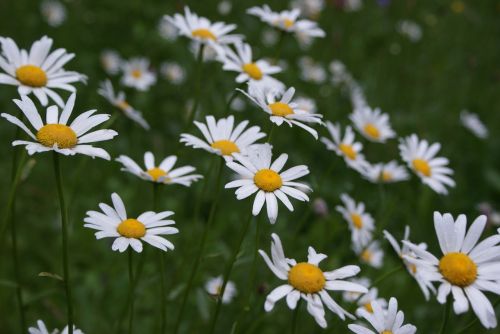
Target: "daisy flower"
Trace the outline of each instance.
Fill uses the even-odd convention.
[[[99,231],[95,233],[96,239],[111,237],[115,239],[112,245],[112,251],[124,252],[130,245],[134,251],[141,253],[143,248],[141,240],[164,251],[173,250],[175,246],[169,241],[159,235],[169,235],[178,233],[178,229],[169,225],[175,224],[174,220],[164,220],[175,213],[171,211],[156,212],[148,211],[143,213],[136,218],[128,218],[124,203],[118,194],[114,193],[111,195],[113,207],[103,203],[98,204],[103,212],[93,211],[87,211],[87,216],[84,220],[84,226]]]
[[[322,271],[319,266],[320,262],[328,257],[325,254],[317,253],[313,247],[309,247],[308,252],[308,261],[298,263],[293,259],[286,258],[283,249],[280,238],[274,232],[271,236],[273,240],[271,244],[271,259],[263,250],[258,251],[270,269],[279,279],[286,281],[286,283],[272,290],[266,298],[264,309],[268,312],[274,308],[275,303],[281,299],[286,297],[287,304],[291,310],[295,309],[300,298],[307,302],[307,310],[314,318],[320,327],[326,328],[327,324],[325,318],[325,313],[323,304],[330,310],[344,320],[346,316],[350,318],[355,318],[345,310],[329,295],[328,291],[348,291],[362,293],[368,292],[365,286],[344,280],[344,279],[357,275],[361,269],[357,266],[351,264],[332,271]]]
[[[351,331],[357,334],[412,334],[416,333],[417,329],[416,327],[410,324],[403,325],[404,319],[404,314],[402,311],[398,311],[398,302],[394,297],[390,297],[389,305],[387,310],[383,309],[379,303],[375,301],[372,303],[373,313],[371,313],[366,310],[359,311],[362,317],[371,324],[375,331],[368,329],[367,327],[356,324],[351,324],[347,326]]]
[[[349,302],[354,302],[358,300],[362,294],[363,293],[347,291],[343,293],[342,297],[344,301]],[[371,282],[369,278],[363,277],[359,277],[361,278],[355,278],[348,280],[351,282],[359,284],[366,287],[367,289],[371,284]]]
[[[488,329],[498,326],[494,309],[482,291],[488,291],[500,295],[500,276],[498,255],[500,247],[500,235],[491,236],[478,243],[486,223],[486,216],[478,216],[466,232],[467,219],[465,215],[459,215],[455,222],[451,214],[447,213],[443,215],[438,212],[434,212],[434,225],[440,248],[443,255],[439,258],[418,246],[408,241],[403,241],[418,257],[405,256],[405,259],[414,264],[422,271],[422,275],[426,280],[439,283],[437,298],[439,303],[444,304],[451,291],[453,298],[453,309],[457,315],[468,311],[470,305],[483,326]]]
[[[394,138],[396,134],[391,127],[388,114],[384,113],[378,108],[373,109],[367,106],[366,107],[354,109],[353,113],[349,117],[358,131],[367,139],[374,142],[385,143],[389,138]]]
[[[156,83],[156,74],[149,69],[150,63],[147,58],[134,58],[123,62],[121,68],[123,72],[122,84],[128,87],[132,87],[138,90],[143,91],[147,91],[150,87]]]
[[[120,55],[116,51],[107,49],[108,50],[103,50],[100,55],[100,61],[103,68],[106,72],[107,73],[111,75],[114,75],[119,73],[122,66],[123,61]]]
[[[341,213],[343,217],[348,223],[351,234],[352,240],[354,243],[367,244],[372,238],[372,233],[374,229],[374,219],[369,213],[365,212],[365,204],[362,202],[356,203],[351,197],[344,193],[340,197],[344,205],[345,206],[336,206],[336,210]]]
[[[297,105],[299,109],[306,111],[310,113],[316,113],[317,111],[317,106],[315,100],[312,99],[307,97],[298,97],[294,100]]]
[[[178,168],[173,168],[178,158],[175,155],[169,156],[162,160],[160,164],[156,166],[154,155],[150,152],[146,152],[144,155],[144,163],[146,168],[143,169],[129,157],[124,155],[121,155],[115,160],[121,163],[123,167],[121,170],[135,175],[144,180],[164,184],[179,184],[188,187],[194,182],[195,182],[203,177],[198,174],[189,174],[196,170],[193,166],[185,166]]]
[[[115,107],[122,111],[125,116],[137,123],[146,130],[150,130],[150,127],[146,120],[143,117],[141,112],[135,109],[126,101],[126,97],[125,93],[121,91],[116,94],[110,80],[106,80],[99,85],[98,93],[111,103]]]
[[[326,125],[330,135],[333,140],[322,136],[321,140],[326,146],[328,150],[334,151],[337,155],[343,157],[348,166],[358,171],[362,170],[367,163],[361,151],[364,146],[360,143],[355,141],[355,136],[351,127],[347,126],[345,130],[344,136],[342,139],[341,131],[341,127],[339,123],[334,124],[328,121],[327,120]]]
[[[435,157],[441,147],[440,143],[435,143],[431,145],[425,140],[419,140],[416,134],[412,135],[400,140],[399,148],[401,157],[407,164],[420,178],[423,183],[427,185],[437,193],[442,194],[447,194],[448,192],[446,186],[451,187],[456,186],[454,181],[450,176],[454,173],[451,169],[447,167],[449,160],[443,157]]]
[[[383,261],[384,253],[380,246],[379,242],[375,240],[371,242],[367,245],[356,242],[353,242],[353,249],[355,253],[360,257],[360,261],[373,267],[378,269],[382,267]]]
[[[65,327],[61,333],[57,330],[50,332],[42,320],[38,320],[37,322],[37,326],[35,327],[30,327],[28,330],[29,334],[54,334],[58,333],[63,334],[67,334],[69,330],[68,326]],[[75,327],[73,327],[73,334],[84,334],[83,332]]]
[[[21,100],[13,100],[20,109],[31,126],[37,131],[35,135],[18,117],[3,112],[0,116],[21,128],[34,141],[16,140],[11,144],[14,146],[21,145],[25,145],[26,149],[30,155],[43,152],[52,151],[66,155],[84,154],[93,157],[99,157],[110,161],[110,155],[104,150],[88,144],[91,143],[109,140],[118,134],[115,130],[104,129],[88,132],[91,129],[108,120],[110,116],[106,114],[94,114],[97,110],[90,110],[83,113],[78,116],[68,125],[67,124],[73,110],[76,96],[74,92],[69,98],[60,115],[57,106],[51,106],[47,108],[45,125],[33,101],[28,96],[21,96]]]
[[[284,123],[286,123],[290,126],[295,125],[302,128],[311,134],[317,139],[318,137],[317,131],[303,123],[313,123],[322,124],[321,118],[324,116],[317,114],[312,114],[307,111],[298,108],[298,106],[293,99],[296,90],[292,87],[288,89],[282,94],[274,90],[266,92],[259,87],[253,85],[249,85],[248,93],[242,90],[239,90],[256,104],[265,112],[270,115],[270,121],[279,126]],[[276,98],[281,95],[280,99]]]
[[[369,291],[361,296],[357,301],[358,308],[356,311],[356,316],[361,317],[364,311],[366,311],[373,314],[374,312],[373,308],[372,303],[376,302],[381,308],[385,309],[387,306],[387,301],[383,298],[378,297],[378,289],[375,287],[371,287]]]
[[[460,114],[460,120],[463,126],[472,132],[477,137],[482,139],[486,139],[489,135],[488,129],[483,122],[482,122],[477,114],[471,113],[466,110],[462,110]]]
[[[77,72],[65,71],[63,67],[66,63],[73,59],[75,55],[71,53],[67,53],[65,49],[60,49],[50,52],[53,43],[52,39],[45,36],[33,43],[29,51],[22,49],[20,50],[14,41],[10,38],[0,37],[0,42],[2,50],[0,54],[0,69],[6,73],[0,73],[0,84],[5,84],[18,86],[18,94],[25,95],[34,94],[43,106],[47,106],[50,97],[59,107],[64,107],[64,101],[53,89],[59,89],[71,92],[77,91],[71,84],[78,82],[85,82],[87,77]]]
[[[58,1],[52,0],[46,0],[41,3],[40,8],[43,17],[48,24],[53,27],[59,27],[65,21],[67,16],[66,9],[62,3]]]
[[[249,122],[245,120],[234,127],[234,116],[230,116],[226,118],[221,118],[217,122],[213,116],[206,116],[206,124],[195,121],[194,123],[203,135],[204,140],[189,134],[181,134],[180,142],[185,143],[186,146],[191,146],[194,148],[200,148],[223,157],[227,160],[232,160],[235,153],[240,153],[245,154],[248,149],[254,145],[256,141],[266,136],[265,133],[260,132],[260,127],[256,126],[252,126],[245,130]]]
[[[374,164],[366,163],[360,171],[363,176],[368,180],[374,183],[392,183],[404,181],[409,179],[409,176],[407,170],[404,166],[399,165],[396,161],[391,161],[387,163],[378,163]]]
[[[288,158],[288,154],[282,154],[271,164],[272,155],[271,146],[267,143],[257,148],[249,151],[247,156],[238,153],[232,154],[237,162],[230,161],[226,162],[227,166],[238,174],[238,179],[226,184],[224,188],[238,188],[235,192],[238,201],[257,193],[253,204],[252,213],[255,217],[259,214],[265,202],[270,223],[274,224],[278,215],[278,205],[277,198],[291,211],[295,210],[287,196],[290,196],[300,201],[310,201],[304,190],[311,190],[308,186],[294,181],[295,180],[310,173],[307,166],[303,165],[293,167],[281,172]]]
[[[164,78],[174,85],[178,85],[182,84],[185,80],[186,78],[186,74],[184,68],[177,63],[173,62],[165,62],[161,64],[160,68],[160,72]]]
[[[219,299],[223,284],[223,276],[219,276],[210,279],[206,282],[205,287],[206,292],[210,295]],[[228,281],[225,288],[224,293],[222,297],[222,304],[229,304],[234,298],[237,294],[236,286],[233,281]]]
[[[403,243],[402,243],[401,247],[396,240],[388,231],[384,230],[384,236],[389,242],[394,250],[397,254],[402,260],[408,272],[417,282],[424,295],[426,300],[429,300],[430,294],[429,290],[434,293],[436,292],[433,284],[423,277],[420,269],[413,263],[408,262],[405,257],[409,257],[416,258],[415,252],[411,251],[408,245]],[[406,225],[403,240],[409,241],[410,228]],[[416,245],[423,250],[427,250],[427,245],[424,243]],[[428,270],[432,268],[427,268]]]
[[[252,7],[247,10],[248,14],[259,17],[261,21],[266,23],[278,29],[288,32],[310,37],[325,37],[325,33],[322,29],[318,27],[317,23],[306,19],[299,19],[300,13],[300,9],[284,10],[280,12],[273,12],[267,4],[261,7]]]

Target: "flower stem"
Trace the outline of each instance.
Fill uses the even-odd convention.
[[[196,78],[195,95],[195,99],[187,119],[185,132],[189,129],[194,119],[200,102],[202,74],[202,70],[203,56],[205,45],[201,44],[198,51],[196,65]]]
[[[211,321],[210,327],[209,334],[214,334],[215,330],[217,319],[221,309],[222,301],[225,290],[227,284],[234,265],[236,261],[247,232],[248,228],[253,217],[251,213],[243,227],[237,244],[233,251],[232,255],[225,270],[224,275],[224,280],[218,296],[216,307]]]
[[[227,113],[228,115],[232,103],[236,97],[238,93],[239,92],[235,89],[234,89],[230,96],[230,97],[227,102],[224,110],[224,114],[222,115],[227,116]]]
[[[274,123],[271,122],[271,123],[267,139],[267,141],[265,142],[269,143],[271,142],[272,136],[274,129],[275,128]]]
[[[166,323],[166,288],[165,281],[166,283],[165,262],[165,252],[159,249],[158,254],[158,263],[160,275],[160,298],[159,296],[160,304],[160,332],[161,334],[165,333]],[[156,213],[158,210],[158,201],[160,188],[160,184],[156,182],[153,182],[153,208]]]
[[[128,262],[129,284],[129,314],[128,333],[131,334],[133,329],[133,325],[134,305],[134,294],[135,286],[133,270],[133,251],[131,247],[129,247],[128,250]]]
[[[62,228],[62,242],[63,266],[64,284],[66,296],[67,310],[67,314],[68,334],[73,334],[73,314],[72,299],[69,266],[69,253],[68,230],[68,218],[63,189],[63,184],[59,158],[59,153],[54,151],[53,156],[54,170],[60,207],[60,211]]]
[[[177,320],[175,326],[174,330],[174,334],[178,333],[183,316],[186,305],[196,274],[198,270],[201,259],[209,231],[214,220],[216,211],[220,196],[220,192],[223,166],[224,162],[224,158],[219,158],[220,162],[218,165],[217,176],[215,186],[215,192],[208,219],[203,231],[197,255],[191,271],[188,280],[182,299]]]
[[[442,334],[446,333],[446,329],[448,321],[450,316],[451,304],[451,298],[452,297],[448,296],[443,314],[442,322],[441,324],[439,333]]]
[[[299,312],[300,304],[301,304],[301,300],[299,300],[296,306],[296,307],[293,312],[292,319],[291,330],[291,334],[295,334],[296,332],[297,324],[298,320],[297,322]]]

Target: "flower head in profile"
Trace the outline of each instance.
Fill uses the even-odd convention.
[[[353,243],[366,244],[372,239],[372,235],[374,228],[374,220],[372,216],[365,211],[365,204],[362,202],[356,203],[351,197],[346,194],[341,194],[340,198],[343,203],[343,206],[336,206],[336,210],[341,213],[344,219],[348,222],[351,233],[351,236]]]
[[[65,49],[57,49],[52,52],[50,52],[53,43],[52,39],[45,36],[33,43],[29,51],[23,49],[19,49],[15,42],[10,38],[0,37],[1,50],[0,57],[0,68],[4,73],[0,73],[0,84],[14,85],[18,87],[18,92],[21,96],[24,95],[34,94],[43,106],[48,106],[49,99],[53,101],[60,107],[64,107],[64,100],[54,91],[58,89],[75,93],[76,89],[72,84],[78,82],[86,82],[86,76],[76,72],[68,71],[64,70],[63,66],[76,56],[71,53],[67,53]]]
[[[419,177],[423,183],[427,185],[437,193],[442,194],[447,194],[448,190],[447,187],[454,187],[456,182],[450,177],[454,172],[447,166],[449,162],[447,158],[436,156],[441,147],[440,143],[435,143],[431,145],[425,140],[421,140],[414,134],[401,140],[399,146],[401,157],[407,164]]]
[[[220,296],[224,280],[222,276],[211,278],[205,283],[205,291],[211,296],[215,298],[220,298]],[[237,293],[236,285],[232,281],[228,281],[225,287],[224,293],[222,297],[222,304],[229,304],[233,300]]]
[[[204,140],[189,134],[181,134],[180,142],[185,143],[186,146],[191,146],[194,148],[200,148],[223,157],[227,160],[232,160],[235,153],[240,153],[245,154],[257,141],[266,136],[265,133],[260,132],[260,127],[256,126],[252,126],[246,129],[249,122],[245,120],[240,123],[235,127],[234,120],[234,116],[231,116],[217,120],[212,116],[206,116],[206,124],[195,121],[194,123],[203,135]]]
[[[365,310],[366,311],[373,314],[374,312],[373,308],[372,303],[375,302],[383,309],[387,308],[387,303],[386,299],[379,297],[378,293],[378,289],[375,287],[373,287],[368,290],[368,292],[360,296],[356,302],[358,306],[356,312],[356,316],[361,317]]]
[[[38,320],[37,322],[37,326],[28,328],[28,330],[29,334],[59,334],[57,333],[63,334],[67,334],[69,330],[68,326],[66,326],[61,332],[57,331],[59,330],[49,331],[46,326],[42,320]],[[74,326],[73,326],[73,334],[85,334]]]
[[[384,253],[378,241],[374,240],[369,242],[368,244],[364,244],[359,242],[353,241],[353,250],[358,256],[361,262],[371,266],[375,268],[381,268],[383,264]]]
[[[372,330],[364,326],[356,324],[351,324],[347,326],[353,333],[360,334],[416,334],[417,329],[414,325],[408,324],[403,325],[404,321],[404,314],[400,309],[398,312],[398,301],[392,296],[389,301],[389,305],[386,311],[376,300],[372,304],[373,313],[366,310],[360,310],[360,316],[364,318],[371,325],[374,330]]]
[[[259,214],[265,203],[269,220],[274,225],[278,215],[278,199],[292,212],[294,209],[288,197],[289,196],[300,201],[310,201],[304,190],[311,190],[308,186],[294,181],[310,173],[307,166],[303,165],[293,167],[283,171],[282,170],[288,159],[288,154],[282,154],[272,163],[272,153],[270,144],[263,144],[256,148],[249,151],[247,156],[237,153],[233,154],[236,161],[227,161],[227,166],[238,174],[238,179],[226,184],[224,188],[238,188],[235,193],[238,200],[242,200],[256,193],[255,199],[253,204],[252,213],[255,216]]]
[[[282,94],[275,90],[264,91],[262,88],[254,85],[249,85],[248,93],[242,90],[239,90],[256,104],[265,112],[269,115],[271,122],[279,126],[285,123],[291,126],[295,125],[302,128],[311,134],[317,139],[318,137],[317,131],[304,123],[311,123],[322,124],[321,120],[323,116],[319,114],[313,114],[307,111],[300,109],[293,99],[296,90],[292,87],[288,89]]]
[[[66,155],[84,154],[93,157],[97,157],[110,160],[109,154],[104,150],[88,144],[109,140],[117,135],[116,131],[108,129],[102,129],[90,132],[89,130],[108,120],[110,116],[106,114],[95,114],[96,110],[89,110],[79,115],[68,125],[67,125],[74,107],[76,95],[74,92],[68,100],[61,113],[59,113],[58,107],[54,105],[47,108],[45,122],[43,120],[32,100],[26,96],[21,96],[21,100],[14,100],[31,126],[37,133],[33,133],[18,117],[3,112],[0,116],[19,127],[34,141],[24,140],[16,140],[11,144],[14,146],[21,145],[25,145],[26,149],[30,155],[43,152],[52,151]]]
[[[371,182],[376,183],[392,183],[404,181],[409,179],[409,175],[407,170],[404,166],[400,165],[395,161],[391,161],[387,163],[380,163],[372,164],[368,163],[364,164],[364,167],[360,169],[360,172],[363,176],[365,178]]]
[[[124,252],[129,246],[135,251],[140,253],[143,249],[142,241],[147,243],[164,251],[170,250],[174,250],[174,245],[161,235],[169,235],[178,233],[178,229],[171,226],[176,223],[172,220],[165,220],[175,213],[171,211],[156,212],[150,211],[144,212],[136,218],[129,218],[126,211],[124,203],[118,194],[114,193],[111,195],[113,207],[101,202],[99,206],[102,212],[96,211],[88,211],[84,221],[84,226],[99,231],[95,233],[96,239],[109,238],[115,238],[111,248],[114,251]]]
[[[307,302],[307,310],[314,318],[321,328],[327,328],[324,306],[344,320],[346,316],[350,318],[355,318],[339,305],[330,295],[327,291],[346,291],[362,293],[367,293],[367,288],[361,285],[343,279],[357,275],[361,269],[358,266],[352,265],[345,266],[331,271],[324,271],[319,267],[319,263],[328,257],[325,254],[317,253],[313,247],[309,247],[308,252],[308,258],[307,262],[301,262],[297,263],[295,259],[290,259],[285,257],[280,238],[274,232],[271,236],[273,240],[271,246],[271,258],[263,251],[259,249],[259,252],[272,272],[280,279],[287,282],[279,286],[270,292],[266,299],[264,307],[267,312],[271,311],[274,307],[275,303],[281,299],[286,297],[286,302],[290,309],[295,309],[300,298]]]
[[[123,166],[121,170],[135,175],[144,180],[164,184],[179,184],[188,187],[194,182],[195,182],[203,177],[198,174],[189,174],[195,171],[195,168],[191,166],[185,166],[177,168],[173,168],[177,160],[177,156],[172,155],[165,158],[157,165],[154,156],[151,152],[146,152],[144,155],[144,159],[145,169],[143,169],[134,161],[130,157],[123,155],[119,156],[116,161],[120,162]]]
[[[391,127],[388,114],[384,113],[378,108],[373,109],[367,106],[354,109],[353,113],[349,116],[357,130],[367,139],[374,142],[385,143],[389,138],[394,138],[396,134]]]
[[[141,112],[135,109],[127,102],[125,92],[121,91],[116,94],[114,90],[113,86],[110,80],[106,80],[99,85],[98,93],[111,103],[115,107],[124,113],[124,115],[138,124],[145,129],[149,131],[150,127],[144,118]]]
[[[121,70],[123,71],[123,76],[121,80],[122,84],[125,86],[134,88],[140,91],[147,91],[150,87],[156,83],[156,75],[150,68],[150,61],[146,58],[134,58],[123,62],[121,66]]]
[[[434,212],[434,225],[442,256],[437,257],[419,246],[408,241],[403,241],[416,256],[404,256],[407,261],[416,265],[422,273],[422,277],[431,282],[439,282],[437,297],[439,303],[444,304],[451,292],[453,300],[453,308],[456,314],[466,313],[470,305],[483,326],[487,328],[494,328],[498,325],[494,309],[482,290],[500,295],[500,262],[498,258],[500,247],[500,235],[493,235],[478,243],[486,224],[486,216],[478,216],[467,231],[467,217],[462,214],[455,221],[451,214],[447,213],[443,215],[438,212]]]
[[[364,156],[361,152],[363,147],[361,143],[355,141],[355,136],[351,127],[347,125],[343,138],[341,132],[341,127],[339,123],[334,124],[328,121],[326,123],[330,135],[333,141],[330,138],[322,137],[321,140],[326,146],[328,150],[334,151],[337,155],[343,157],[348,166],[358,171],[362,170],[367,163]]]

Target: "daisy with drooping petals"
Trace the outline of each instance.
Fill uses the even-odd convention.
[[[146,130],[150,130],[150,127],[146,120],[143,117],[141,112],[133,108],[126,100],[126,94],[122,91],[118,92],[118,94],[115,94],[114,89],[110,80],[106,80],[99,85],[98,93],[110,102],[114,106],[123,112],[125,116],[137,123]]]
[[[396,134],[391,127],[388,114],[384,113],[378,108],[373,109],[367,106],[360,108],[356,108],[349,117],[359,132],[367,139],[374,142],[385,143],[389,138],[394,138]]]
[[[67,334],[69,330],[68,326],[65,327],[61,333],[57,330],[50,332],[42,320],[38,320],[37,322],[37,326],[35,327],[30,327],[28,330],[29,334],[54,334],[58,333],[63,334]],[[75,327],[73,327],[73,334],[84,334],[83,332]]]
[[[344,320],[346,316],[350,318],[355,318],[345,310],[331,297],[327,291],[348,291],[362,293],[367,293],[367,288],[361,285],[343,279],[357,275],[361,269],[357,266],[351,264],[332,271],[322,271],[319,267],[319,263],[328,257],[325,254],[317,253],[313,247],[309,247],[308,252],[308,261],[298,263],[293,259],[286,258],[283,249],[280,238],[274,232],[271,236],[273,240],[271,246],[271,259],[263,250],[258,251],[270,269],[279,279],[287,281],[285,284],[279,286],[269,293],[266,299],[264,307],[267,312],[271,311],[274,307],[275,303],[281,299],[286,297],[287,304],[292,310],[296,308],[300,297],[307,302],[307,310],[314,318],[320,327],[326,328],[327,324],[325,318],[325,313],[323,304],[330,310]]]
[[[365,310],[360,310],[360,315],[367,321],[368,321],[375,330],[368,329],[367,327],[356,324],[349,324],[348,327],[351,331],[357,334],[412,334],[416,333],[417,329],[416,327],[410,324],[403,325],[404,319],[404,314],[402,311],[398,311],[398,301],[393,297],[391,297],[389,303],[388,310],[383,309],[379,303],[375,301],[372,304],[373,311],[372,313]]]
[[[435,157],[441,147],[440,143],[435,143],[431,145],[425,140],[420,140],[414,133],[413,135],[400,140],[399,148],[401,157],[408,165],[419,177],[423,183],[427,185],[437,193],[442,194],[449,194],[446,186],[451,187],[456,186],[454,181],[450,176],[454,173],[451,169],[447,167],[449,160],[443,157]]]
[[[321,120],[323,116],[319,114],[312,114],[304,110],[298,108],[298,105],[294,102],[293,97],[295,93],[295,89],[292,87],[282,94],[275,90],[271,90],[266,92],[260,87],[253,85],[249,85],[248,93],[242,90],[239,90],[256,104],[265,112],[270,115],[270,121],[279,126],[284,123],[286,123],[290,126],[295,125],[302,128],[311,134],[317,139],[318,137],[317,131],[303,123],[311,123],[322,124]],[[279,100],[277,98],[280,94],[281,96]]]
[[[429,300],[430,292],[435,293],[435,289],[432,283],[423,277],[420,269],[413,263],[408,262],[405,257],[409,257],[416,258],[415,252],[411,251],[408,245],[404,243],[400,246],[396,240],[388,231],[384,230],[384,236],[389,242],[394,250],[402,260],[408,272],[417,282],[424,295],[426,300]],[[409,226],[406,225],[403,240],[408,241],[410,230]],[[426,243],[421,243],[417,246],[424,250],[428,249]],[[428,270],[432,268],[427,268]]]
[[[470,228],[466,231],[467,220],[465,215],[459,215],[455,222],[452,215],[448,213],[443,215],[438,212],[434,212],[434,225],[440,248],[443,254],[439,259],[429,252],[408,241],[403,241],[417,257],[405,256],[407,261],[416,265],[422,273],[422,277],[428,281],[441,283],[438,289],[437,300],[444,305],[451,291],[453,298],[453,309],[457,315],[468,311],[470,305],[483,326],[487,328],[494,328],[498,325],[494,309],[482,291],[486,291],[500,295],[500,262],[498,258],[500,247],[500,235],[493,235],[478,243],[486,224],[487,216],[480,216],[474,220]]]
[[[368,245],[356,242],[353,242],[353,249],[355,253],[359,256],[360,261],[373,267],[378,269],[382,267],[383,261],[384,253],[380,246],[380,244],[376,239],[375,241],[371,241]]]
[[[372,303],[376,302],[381,308],[385,309],[387,306],[387,301],[383,298],[378,297],[378,289],[375,287],[371,287],[369,291],[361,296],[357,301],[358,309],[356,310],[356,314],[359,318],[364,313],[360,310],[368,311],[370,313],[374,312],[373,308]]]
[[[21,110],[31,126],[37,131],[35,135],[19,118],[9,114],[3,113],[0,116],[21,128],[34,141],[16,140],[11,144],[14,146],[21,145],[25,145],[26,149],[30,155],[43,152],[52,151],[66,155],[84,154],[93,157],[97,157],[110,160],[110,155],[104,150],[88,144],[91,143],[109,140],[118,134],[116,131],[108,129],[102,129],[91,132],[87,131],[108,120],[110,116],[106,114],[94,114],[97,110],[91,110],[83,113],[76,117],[70,125],[67,125],[75,103],[76,94],[74,92],[68,100],[60,115],[56,105],[47,108],[46,119],[45,125],[33,102],[28,96],[21,96],[21,100],[13,100]]]
[[[63,67],[69,61],[74,58],[75,54],[67,53],[65,49],[57,49],[50,53],[53,42],[51,38],[45,36],[33,43],[29,51],[22,49],[20,50],[14,41],[10,38],[0,37],[0,42],[2,50],[0,54],[0,68],[6,73],[0,73],[0,84],[5,84],[18,86],[18,91],[20,95],[28,95],[33,93],[43,106],[47,106],[49,99],[53,100],[59,107],[64,107],[64,101],[53,89],[59,89],[71,92],[77,91],[72,85],[73,83],[86,81],[86,76],[76,72],[69,71],[65,71]]]
[[[200,148],[212,153],[220,155],[227,160],[232,160],[235,153],[240,153],[245,154],[248,149],[254,145],[256,141],[266,136],[265,133],[260,132],[260,127],[256,126],[252,126],[245,130],[249,122],[245,120],[234,127],[234,116],[230,116],[226,118],[221,118],[217,122],[213,116],[206,116],[206,124],[195,121],[194,123],[203,134],[205,141],[190,134],[181,134],[180,142],[185,143],[186,146],[191,146],[194,148]]]
[[[123,76],[121,81],[124,86],[131,87],[141,91],[147,91],[150,87],[156,83],[156,74],[149,69],[150,63],[147,58],[133,58],[127,61],[123,61],[122,65]]]
[[[351,197],[344,193],[340,197],[344,205],[345,206],[336,206],[336,210],[341,213],[344,219],[348,222],[352,240],[354,243],[367,244],[372,238],[372,233],[374,229],[374,219],[369,213],[365,212],[365,204],[362,202],[356,203]]]
[[[220,298],[220,296],[224,280],[222,276],[218,276],[210,279],[206,282],[205,287],[206,292],[211,296],[215,298]],[[228,281],[225,288],[222,298],[222,304],[229,304],[234,298],[237,294],[236,286],[233,281]]]
[[[404,166],[399,165],[396,161],[391,161],[387,163],[380,163],[372,164],[368,163],[364,164],[364,167],[359,170],[363,177],[371,182],[376,183],[392,183],[404,181],[409,179],[409,176],[407,170]]]
[[[123,155],[119,156],[116,161],[120,162],[123,166],[121,170],[135,175],[141,178],[141,179],[153,182],[165,184],[179,184],[188,187],[194,182],[195,182],[203,177],[198,174],[189,174],[195,171],[195,168],[191,166],[185,166],[173,169],[174,166],[177,160],[177,156],[169,156],[162,160],[160,164],[156,166],[154,155],[150,152],[146,152],[144,155],[144,162],[146,169],[144,170],[135,162],[127,156]]]
[[[171,211],[156,212],[148,211],[143,213],[136,218],[129,218],[122,200],[118,194],[114,193],[111,195],[113,207],[103,203],[98,204],[103,212],[93,211],[88,211],[84,221],[84,226],[99,231],[95,233],[96,239],[100,239],[108,237],[116,238],[112,246],[112,251],[124,252],[130,245],[135,252],[142,252],[143,246],[141,240],[164,251],[173,250],[175,245],[160,235],[169,235],[178,233],[178,229],[169,225],[175,225],[174,220],[164,220],[175,213]]]
[[[339,123],[334,124],[328,121],[325,123],[333,141],[326,137],[322,137],[321,140],[326,146],[328,150],[334,151],[339,156],[343,157],[348,166],[358,171],[362,170],[367,163],[361,151],[363,147],[361,143],[355,141],[355,136],[351,127],[347,125],[343,139],[341,136],[341,127]]]
[[[271,146],[268,144],[264,144],[252,150],[249,150],[247,155],[236,153],[233,155],[237,162],[229,161],[225,164],[239,175],[239,179],[226,184],[224,188],[238,188],[235,192],[238,201],[257,193],[253,204],[252,213],[255,217],[259,214],[265,202],[270,223],[274,224],[278,215],[278,205],[277,198],[291,211],[295,210],[287,196],[290,196],[300,201],[310,201],[304,190],[310,190],[309,186],[294,181],[297,179],[310,173],[307,166],[303,165],[293,167],[281,172],[288,158],[288,154],[282,154],[271,164],[272,154]]]

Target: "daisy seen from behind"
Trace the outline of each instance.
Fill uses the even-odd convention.
[[[15,140],[12,144],[13,146],[24,145],[29,154],[51,151],[66,155],[84,154],[93,157],[97,157],[110,160],[110,156],[105,150],[90,145],[91,143],[109,140],[118,134],[116,131],[108,129],[101,129],[89,132],[93,128],[102,123],[108,120],[110,116],[106,114],[95,114],[96,110],[89,110],[79,115],[68,125],[74,107],[76,96],[74,92],[69,98],[61,113],[56,105],[48,107],[46,112],[45,123],[32,100],[26,96],[21,96],[21,100],[13,100],[21,110],[30,126],[36,130],[36,134],[32,132],[25,123],[15,116],[3,112],[0,116],[19,127],[34,141],[20,140]]]
[[[112,247],[113,252],[117,250],[122,253],[130,246],[133,250],[139,253],[143,250],[143,241],[164,251],[173,250],[175,246],[161,235],[170,235],[178,233],[178,229],[170,225],[175,225],[175,221],[166,218],[171,216],[175,213],[171,211],[156,212],[150,211],[144,212],[136,218],[129,218],[126,211],[124,203],[118,194],[114,193],[111,195],[113,207],[101,202],[99,206],[102,212],[96,211],[88,211],[84,221],[84,226],[96,230],[96,239],[109,238],[115,238]]]
[[[384,113],[378,108],[373,109],[367,106],[359,108],[357,107],[349,117],[358,131],[367,139],[374,142],[385,143],[389,138],[394,138],[396,134],[391,127],[388,114]]]
[[[220,296],[223,284],[223,277],[221,276],[211,278],[206,282],[205,287],[205,291],[211,296],[215,298],[220,298]],[[222,304],[228,304],[236,297],[237,293],[236,285],[232,281],[228,281],[225,288],[222,298]]]
[[[366,165],[366,161],[363,154],[361,153],[363,146],[361,143],[355,141],[355,135],[351,127],[347,125],[343,138],[340,124],[334,124],[327,120],[326,124],[328,131],[333,141],[329,138],[321,137],[321,141],[326,145],[327,149],[335,152],[339,156],[343,157],[348,166],[358,171],[362,170]]]
[[[195,168],[191,166],[185,166],[177,168],[173,168],[177,160],[177,156],[172,155],[165,158],[158,164],[156,164],[154,155],[150,152],[146,152],[144,155],[144,161],[145,169],[141,168],[138,164],[129,157],[124,155],[121,155],[115,160],[123,165],[122,166],[121,170],[135,175],[144,180],[164,184],[179,184],[188,187],[194,182],[195,182],[203,177],[198,174],[190,174],[195,171]]]
[[[50,52],[53,42],[51,38],[45,36],[33,43],[29,51],[24,49],[19,49],[15,42],[10,38],[0,37],[1,50],[0,57],[0,69],[5,73],[0,73],[0,84],[4,84],[17,86],[19,95],[25,95],[34,94],[43,106],[48,106],[49,99],[53,101],[60,107],[64,107],[64,99],[54,90],[62,90],[70,92],[76,92],[75,88],[72,84],[86,81],[86,76],[77,72],[67,71],[62,67],[76,56],[71,53],[67,53],[65,49],[60,48]]]
[[[124,86],[131,87],[136,89],[140,91],[147,91],[151,86],[155,84],[157,79],[155,74],[150,68],[150,62],[147,58],[141,57],[139,58],[133,58],[127,61],[122,61],[121,67],[123,74],[121,81]]]
[[[365,204],[362,202],[357,203],[348,195],[344,193],[340,196],[343,206],[336,206],[336,210],[341,213],[343,217],[348,223],[351,234],[352,241],[355,243],[366,244],[372,239],[372,235],[374,228],[374,220],[372,216],[365,211]]]
[[[362,293],[367,293],[367,288],[361,285],[343,279],[352,277],[358,274],[360,270],[359,266],[351,265],[345,266],[335,270],[329,271],[324,271],[319,267],[319,263],[328,257],[325,254],[317,253],[313,247],[309,247],[308,252],[308,261],[297,263],[295,259],[290,259],[285,257],[281,241],[277,234],[272,233],[271,258],[264,251],[258,250],[261,255],[269,268],[279,279],[286,281],[286,283],[277,287],[270,292],[266,298],[264,307],[267,312],[272,310],[276,302],[286,297],[286,302],[290,309],[294,310],[297,306],[299,299],[303,299],[307,304],[307,310],[322,328],[328,327],[325,318],[324,304],[331,311],[336,314],[344,321],[346,317],[355,318],[340,306],[330,295],[327,291],[346,291]]]
[[[373,164],[369,163],[365,163],[363,168],[359,169],[362,176],[371,182],[376,183],[394,183],[404,181],[409,179],[409,175],[407,170],[404,166],[400,165],[395,161],[391,161],[387,163],[379,163]]]

